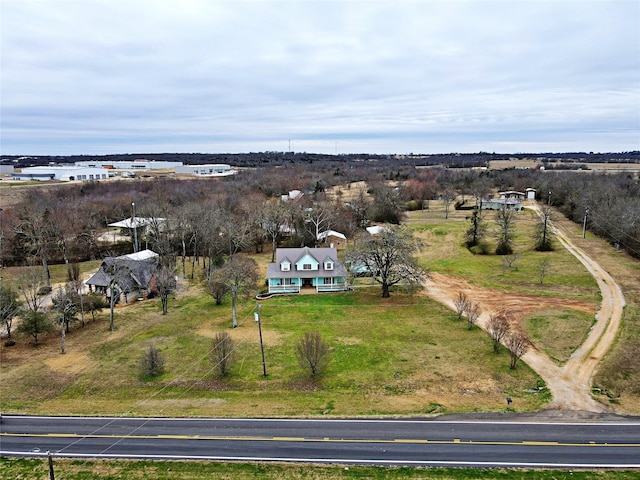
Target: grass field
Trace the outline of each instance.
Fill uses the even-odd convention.
[[[121,479],[192,480],[207,478],[214,478],[218,480],[243,480],[248,478],[306,480],[351,479],[392,480],[402,479],[415,480],[433,479],[446,480],[553,480],[561,478],[570,478],[574,480],[617,480],[638,479],[638,472],[630,471],[578,471],[494,469],[450,468],[421,468],[407,467],[397,468],[364,466],[306,465],[239,463],[194,462],[146,461],[123,461],[115,460],[103,461],[56,459],[54,463],[56,478],[63,478],[67,480],[88,480],[92,479],[109,480]],[[0,472],[3,478],[18,480],[46,480],[48,476],[48,468],[46,459],[18,459],[0,458]]]
[[[59,334],[50,334],[35,348],[25,336],[12,348],[0,347],[2,383],[0,403],[3,412],[73,414],[219,416],[421,415],[443,413],[506,410],[505,397],[510,396],[516,411],[538,410],[549,401],[547,393],[528,393],[541,382],[524,363],[510,371],[507,353],[493,355],[488,337],[478,329],[467,331],[465,322],[457,322],[452,311],[420,294],[394,292],[389,299],[381,299],[379,287],[363,287],[349,293],[279,297],[262,302],[261,312],[268,376],[263,378],[257,327],[252,318],[257,303],[248,297],[239,304],[239,328],[231,329],[230,302],[218,307],[195,283],[170,298],[168,315],[162,316],[158,298],[116,308],[116,332],[109,332],[107,310],[83,328],[76,324],[66,338],[67,354],[59,354]],[[516,250],[520,256],[511,268],[505,268],[501,258],[494,255],[471,255],[461,244],[466,212],[453,210],[446,221],[441,205],[431,201],[431,210],[412,213],[406,222],[425,243],[419,258],[428,269],[461,278],[493,295],[525,292],[534,299],[552,297],[579,303],[595,311],[599,302],[597,286],[585,268],[563,249],[544,254],[531,251],[534,217],[527,211],[518,216]],[[583,311],[568,309],[530,313],[522,322],[538,345],[559,363],[565,361],[589,329],[594,317]],[[294,352],[295,342],[305,331],[319,330],[331,347],[331,361],[324,377],[312,380],[298,367]],[[235,340],[237,361],[227,378],[217,378],[208,355],[214,334],[227,330]],[[152,343],[166,359],[166,373],[154,379],[140,378],[137,361]],[[551,259],[552,268],[540,285],[537,269],[542,254]],[[255,257],[263,270],[271,257],[269,252]],[[54,278],[64,280],[64,268],[54,267]],[[548,332],[565,331],[562,341]],[[96,268],[97,262],[83,268]]]

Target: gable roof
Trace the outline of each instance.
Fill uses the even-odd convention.
[[[276,251],[276,262],[269,264],[267,272],[267,278],[305,278],[328,277],[342,277],[347,276],[347,270],[338,260],[336,248],[317,248],[303,247],[301,248],[278,248]],[[286,260],[294,264],[307,255],[312,256],[319,264],[319,270],[297,270],[293,268],[288,271],[282,271],[280,268],[281,263]],[[333,262],[333,269],[329,270],[324,270],[324,264],[328,258]],[[291,262],[289,258],[296,258],[296,262]]]
[[[86,282],[87,285],[92,285],[102,287],[107,287],[115,278],[115,282],[122,291],[129,292],[139,289],[147,288],[154,274],[158,264],[158,255],[149,250],[145,250],[136,254],[131,254],[118,257],[106,257],[97,272],[90,278]]]

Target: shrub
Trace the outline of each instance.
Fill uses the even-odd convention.
[[[140,375],[143,377],[152,377],[161,375],[164,371],[164,359],[160,352],[152,345],[151,345],[141,358],[139,363]]]
[[[225,332],[220,332],[214,337],[210,354],[210,360],[214,365],[214,369],[220,377],[224,377],[229,371],[235,360],[235,345],[229,333]]]

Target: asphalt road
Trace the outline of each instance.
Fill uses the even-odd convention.
[[[610,468],[640,468],[640,420],[622,420],[610,422],[585,423],[478,421],[451,421],[435,419],[415,420],[311,420],[295,419],[204,419],[60,417],[11,416],[4,415],[0,427],[0,456],[40,456],[49,451],[56,457],[85,457],[219,460],[224,461],[273,461],[354,464],[497,467]]]

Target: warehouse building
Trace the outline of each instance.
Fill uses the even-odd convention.
[[[23,168],[18,172],[12,174],[12,180],[37,181],[50,181],[54,180],[61,181],[85,181],[106,180],[108,177],[108,171],[102,168],[87,168],[71,166],[41,166],[39,167],[29,167]]]

